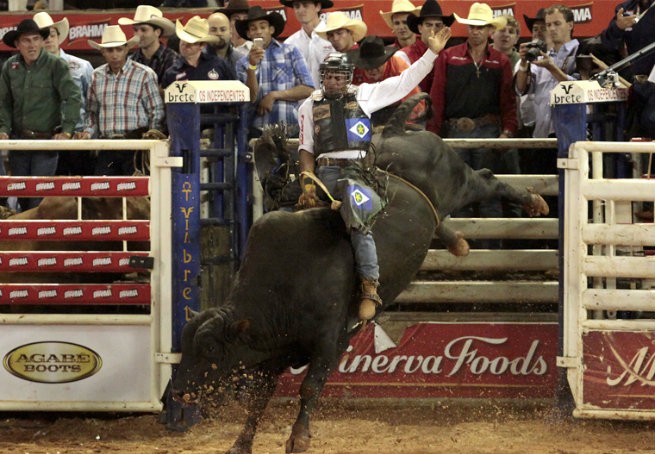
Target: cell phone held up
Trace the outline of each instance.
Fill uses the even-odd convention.
[[[263,48],[263,38],[254,38],[253,41],[253,47],[258,48]]]

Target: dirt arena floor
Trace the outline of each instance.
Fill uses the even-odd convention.
[[[437,453],[460,454],[505,453],[528,454],[655,453],[655,422],[576,420],[561,417],[549,404],[521,406],[502,404],[450,404],[400,405],[361,404],[345,406],[343,402],[324,402],[314,417],[312,447],[308,452],[316,454],[420,454]],[[242,420],[243,412],[234,405],[230,405],[183,434],[169,432],[159,423],[157,415],[70,415],[37,413],[21,414],[2,413],[0,421],[0,453],[48,454],[93,453],[133,453],[200,454],[225,452],[231,445],[241,426],[236,422]],[[256,437],[253,452],[257,454],[284,453],[284,444],[296,411],[295,403],[276,402],[269,407]]]

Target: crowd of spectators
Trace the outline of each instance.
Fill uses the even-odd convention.
[[[185,24],[174,24],[156,7],[140,1],[132,17],[120,17],[118,24],[132,27],[133,35],[129,39],[118,25],[107,26],[100,42],[90,41],[89,45],[100,52],[105,62],[94,70],[89,62],[61,50],[69,28],[66,18],[55,23],[47,12],[40,11],[1,38],[18,52],[2,65],[0,76],[0,139],[72,139],[138,137],[149,131],[165,131],[162,90],[175,80],[241,80],[251,92],[249,137],[256,137],[267,124],[287,123],[291,137],[298,134],[298,106],[320,86],[319,65],[331,52],[345,52],[356,67],[352,83],[373,83],[400,74],[425,53],[430,35],[457,21],[467,26],[467,40],[442,50],[431,73],[411,92],[429,92],[435,117],[425,125],[418,119],[413,126],[422,126],[444,137],[473,138],[554,137],[548,93],[560,81],[581,78],[575,62],[582,45],[575,37],[572,9],[560,4],[540,9],[534,17],[523,16],[533,42],[544,42],[534,58],[534,45],[519,44],[521,25],[513,16],[495,16],[487,3],[473,3],[466,18],[444,12],[436,0],[427,0],[420,5],[407,0],[392,0],[389,11],[379,11],[395,40],[387,47],[381,37],[369,35],[366,24],[342,11],[333,11],[333,0],[280,0],[294,15],[301,27],[287,31],[285,17],[242,0],[232,0],[205,17],[193,17]],[[128,174],[135,170],[129,153],[60,153],[48,151],[35,153],[9,153],[9,171],[16,176]],[[616,6],[616,15],[597,39],[602,46],[623,56],[632,54],[655,41],[655,11],[652,0],[630,0]],[[516,151],[462,150],[457,151],[474,169],[485,167],[499,173],[555,173],[556,157],[543,151],[519,162]],[[652,137],[655,96],[655,51],[632,63],[631,74],[644,101],[636,114],[637,126],[631,134]],[[383,124],[389,112],[380,111],[372,124]],[[499,205],[489,204],[489,216],[499,215]],[[22,210],[39,201],[20,201]],[[287,40],[279,39],[284,30]]]

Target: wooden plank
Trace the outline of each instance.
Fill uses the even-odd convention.
[[[430,249],[420,270],[431,271],[456,270],[483,271],[507,271],[512,270],[535,271],[556,271],[558,267],[558,251],[546,249],[524,250],[471,250],[468,256],[462,257],[457,257],[444,250]]]
[[[474,303],[478,304],[491,303],[552,303],[558,301],[558,282],[553,281],[413,281],[405,291],[400,294],[396,301],[400,303]]]
[[[640,257],[618,256],[611,257],[603,256],[587,256],[584,260],[583,272],[588,276],[601,277],[634,278],[644,278],[646,279],[655,277],[655,256],[651,257]]]
[[[653,311],[655,308],[655,290],[606,289],[587,289],[582,292],[581,301],[583,308],[594,310],[604,310],[643,311]]]
[[[636,224],[618,225],[596,224],[589,224],[582,227],[582,241],[589,245],[596,244],[631,246],[649,246],[655,244],[655,224]]]
[[[465,238],[474,239],[478,238],[491,239],[554,239],[558,238],[559,219],[553,218],[515,218],[511,219],[501,218],[449,218],[444,221],[451,228],[462,233]]]

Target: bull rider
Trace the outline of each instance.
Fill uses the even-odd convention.
[[[320,89],[315,91],[299,108],[299,151],[302,193],[298,205],[303,208],[316,207],[319,203],[315,181],[322,182],[330,194],[334,194],[343,200],[339,210],[349,232],[355,258],[356,270],[361,282],[360,320],[366,322],[375,316],[377,307],[383,304],[377,292],[379,275],[376,246],[371,231],[373,212],[364,217],[359,207],[378,196],[361,177],[361,168],[370,146],[372,137],[371,114],[389,105],[399,101],[418,85],[431,70],[435,61],[451,35],[450,29],[446,27],[429,37],[429,50],[400,75],[372,84],[365,83],[358,86],[351,85],[354,67],[345,53],[330,53],[320,65]]]

